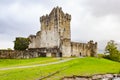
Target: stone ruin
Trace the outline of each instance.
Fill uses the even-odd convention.
[[[86,76],[76,76],[74,75],[70,77],[65,77],[60,80],[120,80],[120,74],[94,74],[96,75]]]
[[[57,57],[64,57],[79,56],[77,57],[82,56],[95,56],[97,52],[97,42],[94,43],[92,40],[87,43],[81,43],[75,42],[71,42],[71,31],[70,27],[71,15],[68,14],[63,12],[61,7],[56,7],[50,12],[49,16],[48,14],[44,16],[40,17],[41,28],[42,29],[35,34],[37,35],[31,35],[29,36],[30,42],[28,50],[37,50],[39,53],[44,54],[46,55],[44,56],[52,57],[50,56]]]

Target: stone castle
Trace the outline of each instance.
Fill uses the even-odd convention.
[[[30,35],[29,38],[30,39],[29,50],[36,50],[41,54],[45,56],[62,57],[79,56],[95,56],[97,52],[97,45],[96,41],[95,44],[92,40],[87,43],[81,43],[75,42],[71,42],[71,31],[70,27],[71,15],[68,14],[63,12],[61,7],[55,7],[51,12],[48,16],[48,14],[45,16],[40,17],[41,29],[41,31],[39,31],[35,34],[37,35]]]

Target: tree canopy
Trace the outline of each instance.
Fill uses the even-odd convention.
[[[114,40],[110,40],[107,44],[105,50],[106,53],[109,53],[109,58],[112,60],[116,61],[120,61],[120,52],[117,48],[117,45]]]
[[[28,47],[29,43],[29,39],[27,38],[19,37],[18,36],[14,42],[14,49],[17,50],[26,50]]]

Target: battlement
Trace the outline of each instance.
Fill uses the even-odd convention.
[[[40,36],[41,32],[42,31],[38,31],[36,34],[36,36]]]
[[[96,48],[97,46],[97,42],[95,42],[92,40],[91,39],[88,43],[88,45],[95,45]]]
[[[44,15],[41,17],[40,18],[40,22],[44,22],[49,21],[53,19],[55,20],[53,21],[59,21],[61,19],[65,19],[70,21],[71,19],[71,14],[70,16],[67,12],[66,14],[63,12],[61,7],[57,7],[53,8],[54,9],[50,12],[49,16],[48,14]]]
[[[27,38],[36,38],[36,35],[31,35]]]
[[[70,16],[67,12],[65,18],[70,21],[71,19],[71,14]]]

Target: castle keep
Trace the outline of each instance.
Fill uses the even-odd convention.
[[[91,41],[87,43],[83,43],[71,42],[71,32],[70,27],[71,15],[67,14],[67,13],[65,14],[62,10],[62,8],[58,7],[57,7],[53,9],[49,15],[48,14],[45,16],[40,17],[41,29],[41,31],[39,31],[35,34],[37,35],[30,35],[29,38],[30,39],[29,50],[36,50],[41,54],[45,56],[49,56],[49,57],[51,56],[58,57],[62,57],[79,56],[95,56],[97,52],[97,43],[95,43],[92,41]]]

